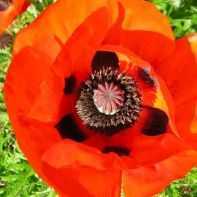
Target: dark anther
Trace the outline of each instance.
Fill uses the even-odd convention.
[[[138,90],[135,80],[131,77],[118,72],[110,67],[104,68],[98,71],[93,72],[93,73],[86,82],[82,84],[79,97],[76,104],[76,109],[78,115],[86,126],[95,132],[99,132],[105,135],[112,135],[123,130],[125,128],[131,127],[137,120],[139,116],[141,109],[141,96]],[[112,91],[113,98],[106,96],[103,97],[107,91]],[[109,86],[111,90],[107,90]],[[107,99],[109,99],[107,103]]]
[[[11,2],[11,0],[0,0],[0,11],[4,11],[7,10]]]
[[[69,76],[71,77],[65,78],[65,83],[64,92],[65,94],[69,94],[73,93],[73,92],[75,88],[76,83],[76,79],[73,75]]]
[[[6,48],[7,47],[12,43],[13,39],[12,35],[8,33],[4,33],[0,35],[0,49]]]
[[[128,156],[130,154],[130,150],[128,148],[119,146],[109,146],[105,147],[102,151],[104,153],[108,153],[113,152],[119,155],[120,156]]]
[[[150,75],[145,69],[139,68],[138,71],[139,76],[145,83],[151,87],[154,87],[155,83],[153,79],[152,79]]]
[[[81,132],[80,131],[77,126],[74,120],[71,115],[68,115],[64,116],[56,126],[57,130],[58,128],[59,134],[60,134],[62,138],[68,138],[74,140],[78,142],[81,142],[85,140],[86,138],[86,136]]]
[[[119,66],[119,61],[118,57],[114,52],[106,51],[97,51],[94,57],[93,56],[92,65],[92,69],[95,70],[99,70],[104,67],[108,67],[109,66],[115,69],[117,69]]]
[[[162,134],[166,131],[169,119],[166,113],[160,109],[156,108],[149,107],[147,108],[149,111],[149,115],[148,119],[145,124],[144,129],[143,127],[142,132],[146,135],[150,136],[154,136]]]

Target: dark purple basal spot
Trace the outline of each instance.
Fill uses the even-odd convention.
[[[144,127],[142,129],[143,134],[150,136],[154,136],[159,135],[165,133],[168,125],[169,119],[166,113],[160,109],[151,107],[147,107],[149,115],[149,116],[146,122],[145,123]]]
[[[8,9],[11,3],[11,0],[0,0],[0,11],[4,11]]]
[[[67,94],[72,94],[74,92],[76,84],[76,79],[74,75],[72,75],[67,78],[65,78],[65,82],[64,93]]]
[[[115,153],[120,156],[126,156],[130,155],[130,150],[128,148],[120,146],[107,146],[102,149],[102,153],[106,153],[104,154],[112,152]]]
[[[91,64],[93,71],[102,69],[104,67],[108,67],[110,66],[111,68],[118,69],[119,67],[119,60],[117,55],[116,54],[116,53],[108,51],[97,51],[95,55],[92,60],[92,64]]]
[[[143,79],[144,83],[151,87],[154,87],[155,86],[155,82],[148,72],[147,70],[146,72],[146,70],[142,68],[138,68],[138,74],[142,81]]]
[[[59,132],[59,133],[63,139],[68,138],[75,141],[80,142],[84,141],[86,138],[85,134],[80,131],[77,125],[71,115],[71,114],[64,116],[58,123],[55,127],[56,127]]]

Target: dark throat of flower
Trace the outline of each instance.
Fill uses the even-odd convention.
[[[167,130],[169,119],[168,121],[168,116],[163,110],[150,106],[145,106],[143,103],[142,96],[138,89],[139,81],[136,82],[133,76],[121,72],[119,66],[119,60],[116,53],[107,51],[97,51],[92,61],[92,71],[87,78],[82,84],[78,90],[77,85],[77,79],[74,73],[65,79],[64,95],[69,95],[78,93],[78,98],[75,105],[77,114],[72,112],[63,116],[55,126],[63,139],[70,139],[82,143],[90,137],[91,133],[86,133],[78,123],[78,117],[86,128],[88,128],[92,131],[109,137],[124,130],[126,128],[132,128],[139,119],[141,114],[141,111],[146,110],[148,115],[146,119],[141,126],[139,131],[142,135],[151,136],[161,135]],[[127,156],[131,154],[131,151],[126,144],[124,146],[107,144],[100,149],[102,153],[106,154],[113,152],[121,156]],[[139,76],[138,80],[139,80],[149,88],[155,89],[155,82],[149,72],[139,67],[137,75]],[[78,116],[76,120],[76,115]]]
[[[118,132],[122,129],[132,126],[138,118],[141,107],[141,98],[137,88],[136,82],[131,76],[127,76],[126,74],[119,72],[118,59],[115,53],[111,52],[107,52],[98,52],[93,59],[92,64],[92,73],[89,78],[82,84],[78,100],[76,104],[76,109],[78,114],[80,118],[86,126],[94,130],[102,133],[106,135],[112,135]]]

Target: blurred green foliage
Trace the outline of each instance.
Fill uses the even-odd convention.
[[[34,172],[28,164],[26,160],[19,150],[12,132],[11,131],[11,127],[9,123],[3,98],[2,92],[0,92],[0,197],[55,197],[56,195],[53,190],[44,184]],[[152,2],[156,4],[158,8],[168,16],[174,30],[176,36],[180,37],[191,32],[197,32],[197,0],[152,0]],[[195,168],[183,179],[175,181],[163,192],[154,197],[197,197],[197,168]],[[26,12],[17,18],[17,20],[9,27],[8,32],[15,36],[18,31],[33,21],[47,6],[53,2],[53,0],[31,0],[32,4]],[[4,49],[0,49],[0,91],[2,88],[8,65],[10,64],[12,45]]]
[[[192,32],[197,32],[197,0],[152,0],[152,2],[156,4],[159,9],[166,15],[168,16],[171,24],[175,33],[176,37],[181,37],[186,34]]]

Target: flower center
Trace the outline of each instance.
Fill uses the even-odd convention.
[[[131,126],[138,119],[139,113],[141,110],[141,97],[138,91],[136,83],[133,78],[122,73],[119,73],[117,69],[115,69],[109,66],[110,67],[104,67],[99,70],[94,71],[91,75],[88,80],[83,83],[80,90],[80,94],[76,104],[77,113],[82,120],[83,124],[91,128],[95,131],[101,132],[107,135],[111,135],[118,132],[122,129]]]
[[[120,110],[124,103],[124,91],[119,88],[118,86],[113,83],[109,83],[105,82],[104,84],[99,84],[97,89],[94,90],[93,93],[94,91],[93,97],[94,103],[96,106],[99,112],[100,112],[107,115],[113,115]]]

